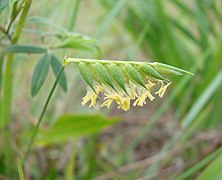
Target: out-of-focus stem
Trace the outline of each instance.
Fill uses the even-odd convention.
[[[36,126],[35,127],[34,131],[30,140],[28,144],[27,150],[22,160],[23,163],[25,163],[25,161],[26,161],[31,149],[33,143],[36,136],[38,130],[43,118],[49,103],[54,92],[59,80],[62,73],[65,67],[63,65],[60,70],[52,87],[46,100],[45,105],[44,105],[41,113]]]

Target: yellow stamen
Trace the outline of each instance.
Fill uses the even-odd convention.
[[[162,98],[165,93],[167,88],[172,82],[170,82],[165,85],[162,84],[160,88],[155,94],[158,94],[160,98],[161,97]]]
[[[85,96],[82,98],[82,103],[81,101],[82,106],[83,106],[90,101],[92,102],[90,103],[89,107],[95,107],[97,98],[98,98],[98,94],[103,91],[104,88],[101,86],[96,86],[96,89],[97,95],[94,91],[93,92],[91,88],[87,88],[87,92]]]
[[[123,97],[119,94],[115,92],[111,93],[113,94],[105,94],[106,97],[104,98],[105,100],[106,101],[101,104],[101,107],[107,106],[109,108],[112,102],[115,101],[116,101],[117,105],[118,103],[118,108],[120,108],[125,111],[128,111],[126,110],[130,109],[130,97]]]

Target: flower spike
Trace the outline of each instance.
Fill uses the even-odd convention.
[[[126,111],[130,109],[130,104],[133,100],[133,106],[138,106],[142,107],[147,104],[147,99],[150,101],[154,101],[155,97],[152,93],[152,87],[161,84],[160,88],[155,94],[162,98],[164,95],[167,89],[172,83],[164,74],[166,74],[173,71],[173,75],[182,75],[182,73],[190,75],[194,75],[187,71],[167,65],[160,63],[136,62],[125,61],[103,60],[92,59],[70,58],[64,58],[64,64],[66,65],[70,63],[78,63],[80,72],[82,78],[88,86],[86,95],[82,98],[82,107],[89,102],[89,107],[95,107],[100,94],[101,93],[105,94],[104,100],[99,107],[110,107],[114,101],[117,105],[117,108]]]

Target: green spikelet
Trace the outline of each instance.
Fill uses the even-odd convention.
[[[158,73],[154,68],[149,65],[145,63],[144,63],[140,65],[140,68],[144,73],[153,78],[161,80],[166,80],[163,76]]]
[[[128,93],[126,89],[124,77],[119,68],[116,64],[112,63],[108,66],[108,70],[109,69],[111,75],[113,78],[117,83],[126,93],[127,95]]]
[[[112,88],[116,91],[116,90],[113,84],[110,76],[108,71],[106,69],[100,62],[96,62],[94,65],[96,71],[101,79]]]
[[[140,85],[144,87],[145,89],[146,87],[142,78],[140,74],[136,68],[134,66],[130,64],[126,64],[125,67],[125,69],[130,78],[131,78]]]
[[[94,89],[93,79],[89,69],[87,65],[88,64],[84,62],[80,62],[79,65],[79,70],[83,80],[89,85],[89,88],[90,86],[92,90],[97,94],[95,88]]]

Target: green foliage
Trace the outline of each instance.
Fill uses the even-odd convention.
[[[7,7],[9,2],[7,1],[9,0],[1,0],[0,3],[0,15],[6,7]]]
[[[24,179],[22,167],[30,167],[23,170],[32,179],[159,179],[163,178],[170,179],[221,179],[221,142],[220,138],[221,120],[221,102],[222,96],[221,89],[222,47],[221,30],[222,15],[221,10],[222,2],[217,0],[196,0],[192,1],[180,0],[138,0],[134,1],[122,0],[102,0],[85,2],[78,0],[66,0],[59,3],[55,0],[43,3],[39,1],[21,0],[0,0],[0,151],[0,179],[18,179],[18,172],[20,179]],[[87,115],[86,111],[92,110],[80,106],[80,98],[83,93],[76,66],[69,68],[62,60],[65,53],[70,57],[82,57],[79,67],[80,73],[85,83],[96,91],[98,86],[105,85],[112,87],[124,94],[124,100],[130,95],[128,86],[133,81],[136,91],[146,84],[147,80],[160,81],[162,89],[169,81],[173,80],[170,91],[160,102],[158,97],[153,105],[149,102],[147,108],[126,107],[131,109],[126,113],[112,108],[104,110],[96,106],[92,111],[102,115]],[[94,67],[94,63],[86,62],[83,58],[100,59],[138,59],[145,60],[144,65],[134,61],[127,61],[128,65],[125,67],[124,63],[114,63],[107,60],[100,60],[99,71]],[[102,129],[118,122],[115,117],[118,113],[125,121],[107,131]],[[51,76],[55,75],[56,79],[50,92],[48,88],[52,85]],[[32,96],[39,95],[32,100],[27,92],[30,87]],[[100,101],[105,96],[97,94],[96,98]],[[148,58],[159,62],[158,63],[146,62]],[[57,83],[62,87],[55,94]],[[28,158],[23,158],[17,162],[18,157],[23,157],[26,153]],[[184,74],[194,75],[196,76],[180,76]],[[152,92],[156,91],[157,86],[152,88]],[[61,115],[69,112],[73,115]],[[30,141],[33,137],[34,147]],[[53,73],[48,73],[51,67]],[[28,153],[26,141],[29,145]],[[83,114],[78,116],[80,110]],[[29,80],[32,73],[33,79]],[[61,89],[67,93],[61,93]]]
[[[51,144],[65,142],[70,139],[76,139],[86,135],[92,134],[97,132],[106,127],[110,126],[110,125],[118,122],[118,118],[110,118],[104,117],[100,115],[87,115],[82,114],[84,115],[64,115],[57,119],[55,124],[52,125],[49,129],[40,131],[37,138],[36,139],[35,145],[39,146],[39,145],[43,146]]]
[[[34,70],[32,78],[31,90],[31,94],[33,98],[38,92],[42,86],[46,79],[50,65],[51,60],[51,56],[47,54],[45,54],[38,62]]]
[[[220,154],[219,157],[218,157],[203,171],[197,178],[197,180],[208,180],[206,179],[220,180],[222,176],[222,170],[221,172],[222,166],[222,154]]]
[[[192,175],[196,174],[196,172],[197,172],[205,167],[212,161],[216,161],[218,156],[221,156],[222,148],[219,148],[219,149],[215,151],[207,156],[202,160],[198,162],[194,165],[183,172],[178,176],[177,175],[176,179],[181,180],[186,179],[192,177]],[[204,174],[207,175],[207,174],[208,173]]]
[[[58,75],[60,69],[62,68],[62,64],[61,63],[57,57],[55,55],[51,54],[51,65],[54,73],[57,78],[57,74]],[[65,92],[67,92],[67,80],[66,76],[64,72],[63,71],[59,80],[59,83],[62,88],[64,91]]]
[[[18,161],[17,166],[18,168],[19,180],[24,180],[25,179],[24,176],[23,169],[22,168],[21,161],[19,158]]]
[[[44,48],[35,46],[25,45],[8,45],[10,46],[6,46],[3,50],[3,52],[8,53],[21,53],[30,54],[28,53],[35,54],[40,54],[45,53],[48,51]]]

